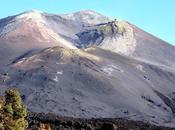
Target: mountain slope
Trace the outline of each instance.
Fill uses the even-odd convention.
[[[1,85],[6,86],[18,86],[25,98],[24,99],[30,110],[36,112],[51,112],[59,114],[63,116],[84,117],[88,118],[93,117],[122,117],[137,120],[145,120],[155,124],[173,125],[174,119],[173,114],[175,114],[174,94],[175,74],[175,70],[170,69],[148,64],[135,60],[113,53],[99,49],[89,49],[85,51],[77,50],[69,50],[57,47],[53,47],[42,51],[36,54],[21,59],[2,72],[2,74],[8,74],[1,77]],[[5,91],[2,88],[1,91]]]
[[[147,59],[145,60],[155,62],[160,63],[169,66],[175,67],[175,50],[174,52],[175,46],[171,45],[164,41],[144,31],[133,25],[132,24],[134,31],[135,36],[137,43],[137,48],[134,53],[133,56],[138,58],[141,59]]]

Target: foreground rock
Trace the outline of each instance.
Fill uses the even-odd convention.
[[[39,113],[41,114],[35,114],[33,113],[29,115],[28,119],[29,123],[29,127],[28,130],[174,130],[175,128],[171,128],[163,127],[152,125],[146,123],[126,120],[122,119],[114,119],[110,118],[100,119],[89,119],[71,118],[65,118],[50,114],[45,114]]]

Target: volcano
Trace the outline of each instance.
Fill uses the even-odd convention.
[[[175,127],[175,51],[175,47],[168,43],[146,32],[132,24],[126,21],[118,20],[113,20],[94,11],[88,10],[78,12],[70,14],[62,14],[58,15],[45,13],[40,11],[33,10],[27,12],[1,19],[0,24],[0,90],[2,95],[6,89],[16,86],[20,91],[24,101],[31,112],[55,113],[61,116],[80,118],[122,118],[147,122],[158,125],[162,125],[171,127]]]

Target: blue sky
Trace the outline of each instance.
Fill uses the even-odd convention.
[[[20,13],[24,11],[35,9],[40,10],[46,12],[58,14],[61,13],[66,13],[89,9],[94,10],[105,15],[109,16],[113,18],[118,18],[126,20],[138,26],[148,32],[166,41],[175,45],[175,0],[3,0],[2,2],[1,0],[0,14],[0,18]]]

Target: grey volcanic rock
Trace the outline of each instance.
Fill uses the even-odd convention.
[[[175,50],[174,52],[175,47],[147,33],[133,25],[129,24],[128,22],[122,21],[113,21],[111,22],[110,22],[99,24],[86,28],[77,34],[79,38],[79,43],[80,47],[90,47],[95,46],[115,52],[129,56],[135,58],[149,62],[153,62],[159,64],[170,66],[174,67],[175,63]]]
[[[0,89],[1,95],[9,87],[18,87],[23,96],[22,96],[30,111],[36,112],[55,113],[64,116],[87,118],[114,118],[119,117],[134,120],[139,120],[152,123],[158,125],[163,125],[173,127],[175,123],[175,91],[174,87],[175,83],[175,55],[173,46],[151,35],[124,21],[112,21],[108,18],[92,11],[84,11],[66,15],[54,15],[36,11],[31,11],[0,20]]]

